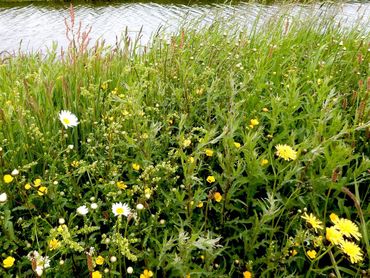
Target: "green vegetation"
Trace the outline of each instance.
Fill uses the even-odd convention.
[[[370,108],[369,33],[361,33],[356,29],[342,30],[329,21],[315,18],[308,22],[276,20],[262,29],[243,33],[219,23],[196,31],[187,27],[168,41],[156,35],[148,48],[126,37],[115,47],[96,46],[87,51],[86,40],[78,41],[78,33],[70,28],[71,48],[60,56],[55,52],[2,57],[0,64],[0,215],[1,277],[30,276],[57,277],[136,277],[300,277],[308,276],[359,277],[369,275],[369,254]],[[61,122],[59,116],[62,110],[70,111],[77,116],[79,123],[70,114]]]

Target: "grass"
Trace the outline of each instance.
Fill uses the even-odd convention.
[[[250,277],[311,277],[333,275],[337,277],[360,277],[369,272],[369,169],[370,109],[368,103],[370,87],[369,32],[360,32],[355,28],[343,30],[330,21],[316,18],[302,22],[296,20],[288,24],[281,18],[258,30],[241,32],[220,22],[201,29],[185,28],[168,41],[158,34],[147,48],[125,36],[117,47],[96,46],[87,51],[85,42],[78,42],[61,56],[54,51],[44,54],[21,54],[17,56],[3,56],[0,63],[0,176],[0,193],[7,193],[0,206],[2,277],[30,277],[41,273],[45,277],[120,277],[124,275],[148,277],[152,274],[157,277]],[[343,238],[338,245],[327,239],[325,227],[334,227],[349,241],[359,246],[352,253],[343,248]],[[69,110],[79,118],[78,126],[65,129],[57,116],[61,110]],[[119,202],[127,204],[132,210],[127,217],[113,215],[112,205]],[[349,234],[344,235],[332,213],[338,215],[342,222],[353,221]],[[277,145],[289,145],[285,159],[277,155]],[[80,215],[76,210],[86,204],[87,215]],[[45,256],[49,256],[50,266],[45,265]]]

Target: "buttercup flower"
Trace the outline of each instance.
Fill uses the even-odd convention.
[[[215,180],[214,176],[208,176],[206,180],[207,180],[208,183],[212,183],[216,181]]]
[[[250,271],[246,271],[244,272],[243,273],[243,278],[251,278],[252,277],[252,273]]]
[[[359,246],[356,244],[352,242],[345,240],[344,240],[340,243],[340,247],[342,251],[342,252],[349,256],[351,263],[355,263],[359,262],[363,260],[363,255],[361,250]]]
[[[101,256],[99,256],[95,259],[95,263],[98,265],[102,265],[104,262],[104,258]]]
[[[250,126],[250,128],[254,128],[255,126],[259,125],[259,123],[258,119],[251,119],[250,122],[249,128]]]
[[[117,216],[123,215],[127,217],[130,213],[130,209],[128,205],[126,204],[127,203],[123,204],[120,202],[118,203],[114,203],[112,206],[112,210],[114,215]]]
[[[308,253],[307,254],[310,259],[312,259],[316,258],[317,254],[318,253],[314,250],[310,250],[306,252]]]
[[[277,149],[276,155],[284,159],[285,160],[289,161],[290,160],[295,160],[297,156],[297,152],[292,149],[293,148],[285,144],[284,145],[278,144],[278,145],[274,147]]]
[[[87,205],[84,205],[77,208],[77,213],[83,216],[87,214],[89,210],[88,209],[86,206]]]
[[[303,216],[300,217],[304,219],[305,219],[308,224],[317,232],[317,229],[323,229],[322,225],[321,227],[322,222],[315,217],[311,212],[310,215],[307,215],[306,211]]]
[[[4,175],[3,179],[6,184],[11,183],[14,179],[11,175],[7,174],[5,175]]]
[[[135,171],[139,171],[140,169],[140,165],[135,163],[134,164],[133,162],[132,167]]]
[[[3,260],[3,264],[4,268],[9,268],[13,266],[15,261],[15,258],[11,256],[8,256],[7,258]]]
[[[140,274],[140,278],[149,278],[154,276],[152,275],[154,275],[152,271],[145,269],[143,273],[144,274]]]
[[[41,179],[35,179],[34,182],[33,181],[35,187],[39,187],[41,184]]]
[[[340,232],[333,226],[329,228],[326,228],[326,239],[333,244],[336,245],[340,244],[341,241],[343,241],[343,237],[341,232]]]
[[[260,163],[262,165],[260,166],[264,166],[267,165],[269,161],[266,159],[262,159]]]
[[[74,114],[69,111],[65,110],[62,110],[59,114],[59,118],[61,122],[64,126],[67,130],[67,128],[76,126],[79,124],[78,119]]]
[[[26,184],[25,184],[24,188],[27,190],[31,189],[33,187],[28,183]]]
[[[219,192],[215,192],[213,196],[216,202],[220,202],[221,201],[223,197],[222,196]]]
[[[210,149],[206,149],[205,152],[206,156],[211,157],[213,156],[214,151]]]
[[[335,223],[334,227],[341,233],[345,236],[347,237],[351,237],[351,236],[358,240],[361,238],[361,233],[360,233],[357,225],[350,220],[341,218]]]
[[[98,271],[94,271],[93,273],[92,271],[92,276],[90,277],[95,278],[102,278],[102,274]]]
[[[41,186],[38,190],[38,195],[43,196],[45,193],[46,195],[48,191],[47,187],[43,186]]]

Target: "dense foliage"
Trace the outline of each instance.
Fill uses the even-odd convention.
[[[200,29],[186,28],[169,40],[156,36],[148,48],[126,37],[115,47],[96,46],[87,51],[85,41],[76,41],[67,52],[2,57],[0,64],[0,195],[0,247],[2,258],[1,276],[88,277],[120,277],[125,274],[134,277],[269,277],[327,276],[359,277],[369,270],[369,253],[370,109],[368,104],[370,89],[370,33],[360,33],[357,29],[343,30],[331,22],[318,20],[288,23],[282,18],[258,30],[243,33],[221,23]]]

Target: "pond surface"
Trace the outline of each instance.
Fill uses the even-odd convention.
[[[299,15],[299,17],[309,16],[313,13],[333,18],[343,26],[350,26],[357,23],[359,28],[370,29],[370,3],[351,3],[331,5],[326,4],[304,5],[264,5],[241,3],[231,5],[227,4],[208,3],[186,4],[177,3],[175,4],[146,2],[142,3],[109,3],[75,5],[76,26],[80,20],[83,26],[92,26],[90,46],[98,39],[104,39],[107,44],[114,44],[127,27],[130,36],[135,38],[141,29],[142,43],[148,42],[152,34],[160,28],[169,33],[176,32],[181,24],[192,19],[201,20],[202,23],[211,23],[215,18],[223,17],[227,22],[240,24],[245,29],[254,25],[257,19],[260,22],[270,19],[279,14],[285,14],[286,16]],[[69,5],[26,4],[20,5],[0,4],[0,52],[4,51],[15,52],[19,50],[24,51],[34,51],[45,50],[51,47],[54,42],[63,47],[67,46],[66,30],[64,20],[69,17]]]

